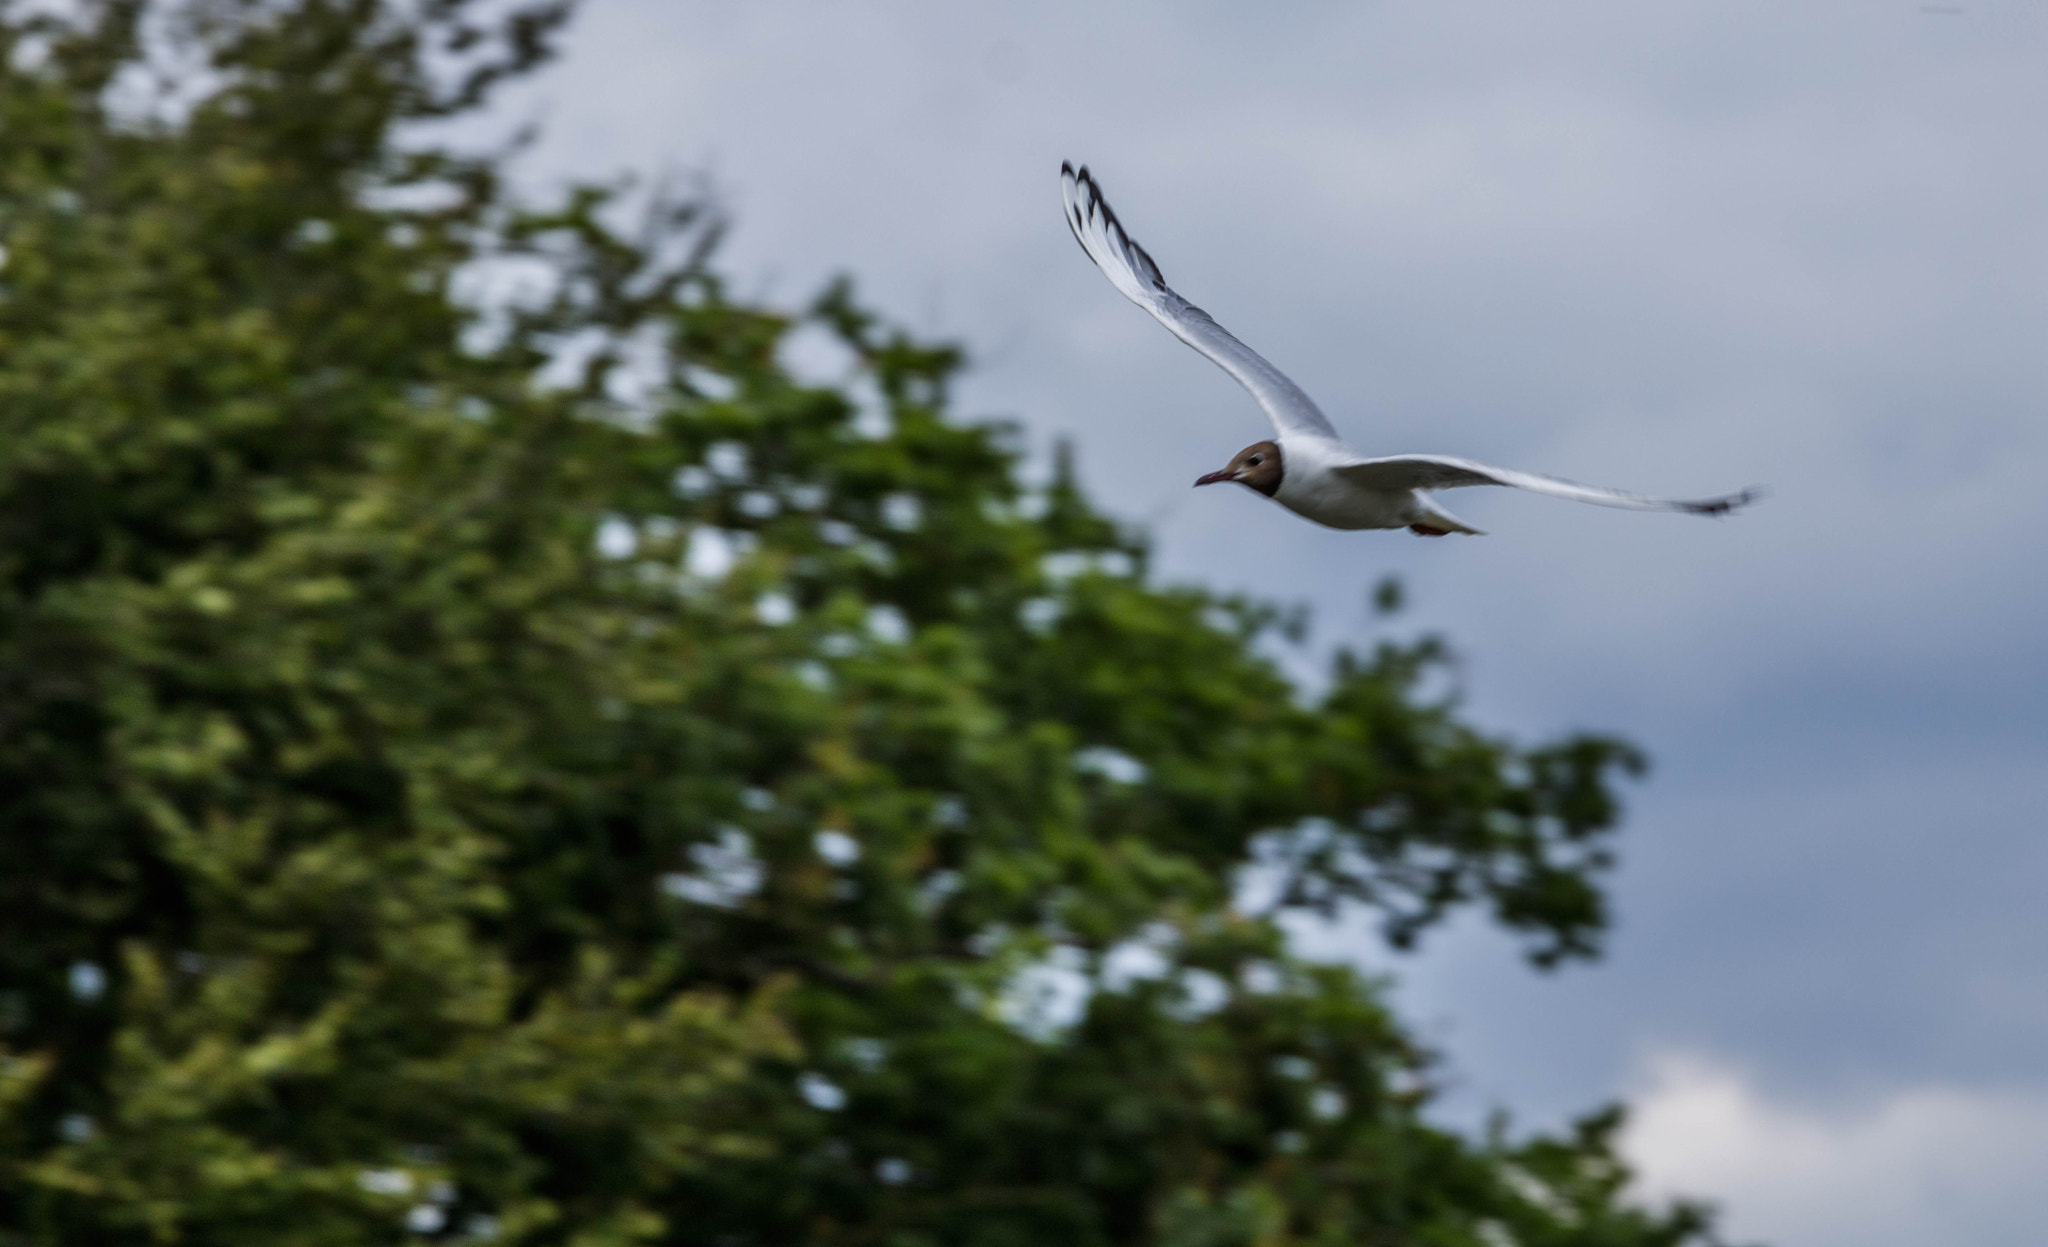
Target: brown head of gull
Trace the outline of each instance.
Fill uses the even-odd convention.
[[[1277,494],[1283,478],[1283,462],[1280,446],[1273,441],[1263,441],[1243,449],[1224,469],[1201,476],[1193,483],[1198,486],[1229,482],[1240,483],[1270,498]]]

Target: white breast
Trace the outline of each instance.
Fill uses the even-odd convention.
[[[1283,474],[1275,500],[1303,517],[1332,528],[1350,530],[1403,528],[1413,521],[1414,501],[1412,491],[1385,492],[1360,488],[1345,477],[1330,470],[1336,464],[1355,462],[1359,457],[1346,446],[1321,439],[1287,438],[1281,442]]]

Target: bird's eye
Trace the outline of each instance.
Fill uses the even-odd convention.
[[[1263,463],[1264,459],[1264,455],[1254,455],[1247,461],[1251,466],[1257,466]]]

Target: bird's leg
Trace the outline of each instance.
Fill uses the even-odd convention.
[[[1448,535],[1451,530],[1422,523],[1413,523],[1408,526],[1409,530],[1418,535],[1428,537],[1440,537]]]

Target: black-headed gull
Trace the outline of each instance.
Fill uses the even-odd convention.
[[[1127,233],[1088,170],[1062,162],[1062,188],[1068,222],[1083,249],[1120,292],[1146,310],[1176,336],[1222,368],[1248,390],[1274,425],[1277,437],[1245,448],[1222,470],[1197,478],[1196,486],[1227,482],[1242,483],[1312,521],[1337,529],[1407,529],[1424,536],[1478,532],[1436,505],[1430,491],[1477,485],[1508,486],[1594,504],[1633,509],[1723,515],[1757,498],[1758,489],[1702,500],[1657,499],[1439,455],[1362,456],[1345,444],[1313,401],[1285,375],[1166,285],[1158,265]]]

